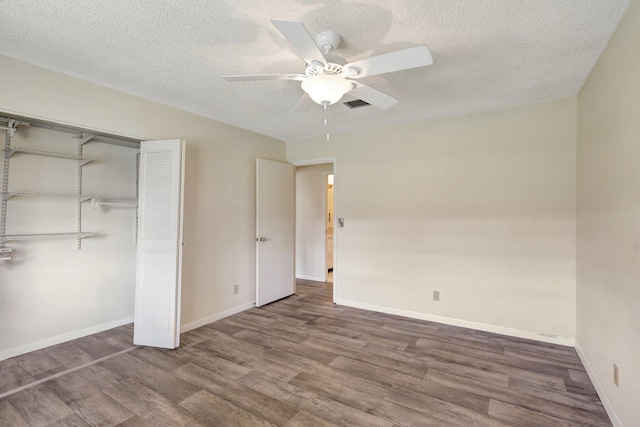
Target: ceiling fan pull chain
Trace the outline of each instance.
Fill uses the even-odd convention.
[[[324,122],[324,126],[327,127],[328,125],[328,107],[329,103],[327,102],[323,102],[323,105],[325,113]],[[330,137],[328,130],[326,136],[327,141],[329,141]]]
[[[327,126],[328,124],[328,105],[326,104],[324,104],[325,117],[324,118],[324,126]]]

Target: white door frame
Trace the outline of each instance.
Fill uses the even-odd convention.
[[[334,186],[334,214],[337,220],[337,212],[339,212],[338,199],[337,195],[339,191],[337,183],[338,183],[338,176],[337,157],[328,157],[326,158],[321,158],[305,160],[294,160],[288,162],[296,166],[307,166],[323,164],[333,164]],[[337,297],[338,281],[339,269],[337,263],[338,258],[337,255],[337,249],[338,233],[336,231],[337,226],[334,226],[333,249],[333,264],[334,268],[333,275],[333,302],[336,303]],[[325,237],[325,256],[326,258],[326,235]],[[326,273],[326,261],[322,261],[325,266],[325,275]],[[326,201],[326,189],[325,187],[324,192]],[[333,224],[337,224],[336,220]]]

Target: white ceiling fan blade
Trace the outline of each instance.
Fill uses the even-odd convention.
[[[307,93],[304,93],[304,94],[298,101],[291,111],[292,112],[304,112],[309,110],[314,106],[319,105],[315,103]]]
[[[327,63],[326,59],[312,37],[302,23],[295,21],[272,19],[272,23],[278,29],[294,48],[301,57],[305,60],[307,64],[316,61],[323,64]]]
[[[229,82],[246,81],[269,80],[295,80],[300,81],[306,79],[307,77],[306,75],[298,74],[257,74],[255,75],[234,75],[222,76],[222,78]]]
[[[357,78],[404,70],[424,66],[430,65],[434,62],[426,44],[417,46],[380,55],[357,61],[348,64],[343,67],[346,76],[352,78]]]
[[[348,93],[352,96],[360,99],[382,110],[387,110],[399,102],[399,100],[389,95],[358,82],[353,81],[356,87]]]

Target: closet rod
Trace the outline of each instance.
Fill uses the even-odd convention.
[[[127,207],[136,208],[138,207],[137,203],[133,203],[103,202],[97,202],[91,201],[91,205],[94,210],[96,210],[101,206],[112,206]]]

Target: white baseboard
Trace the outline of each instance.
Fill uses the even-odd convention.
[[[131,323],[132,323],[134,319],[133,315],[120,319],[70,332],[49,338],[20,346],[4,350],[0,352],[0,361],[13,357],[52,346],[58,344],[93,334],[101,332]]]
[[[305,275],[296,274],[296,279],[308,280],[313,281],[325,282],[326,280],[327,279],[323,277],[323,278],[315,276],[311,276]]]
[[[340,299],[336,299],[336,304],[357,308],[385,313],[450,325],[462,327],[510,336],[573,347],[576,339],[511,328],[463,320],[400,309],[363,303]]]
[[[616,427],[624,427],[613,406],[608,398],[604,388],[598,379],[586,355],[576,340],[575,348],[578,355],[587,372],[588,375],[592,382],[603,405],[612,423]]]
[[[93,334],[131,323],[134,321],[134,316],[132,315],[125,318],[110,322],[74,331],[39,341],[0,351],[0,361],[34,351]],[[181,325],[181,333],[189,331],[248,309],[255,306],[255,300],[254,301],[217,313],[187,324]]]
[[[255,301],[253,301],[248,303],[237,306],[224,311],[206,317],[186,324],[181,325],[181,333],[187,332],[205,325],[216,321],[251,308],[255,306]]]

